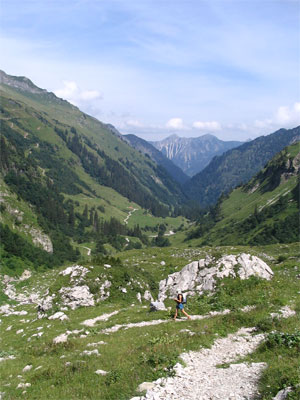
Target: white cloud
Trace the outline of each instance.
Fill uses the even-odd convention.
[[[139,120],[135,119],[130,119],[126,121],[126,125],[129,127],[139,128],[143,128],[144,126]]]
[[[221,129],[221,125],[219,122],[213,121],[209,121],[205,122],[201,121],[196,121],[193,123],[193,127],[197,129],[209,131],[217,131]]]
[[[87,102],[93,100],[101,98],[101,97],[100,93],[96,90],[88,90],[84,91],[79,88],[76,82],[72,81],[63,81],[63,88],[55,90],[54,92],[57,96],[67,100],[71,103],[75,105],[79,105],[83,102]]]
[[[295,103],[292,107],[284,106],[279,107],[276,114],[275,119],[275,121],[279,123],[284,125],[287,124],[291,124],[296,123],[294,124],[300,123],[300,103],[298,102],[299,103]]]
[[[180,130],[185,129],[185,127],[181,118],[172,118],[166,123],[166,127],[169,129]]]
[[[254,126],[259,129],[270,128],[287,128],[295,126],[300,124],[300,102],[296,102],[293,106],[282,106],[278,107],[277,111],[274,113],[273,118],[270,118],[262,120],[257,120],[254,122]]]

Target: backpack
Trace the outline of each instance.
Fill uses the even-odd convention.
[[[187,295],[181,295],[183,296],[182,303],[183,304],[187,304]]]

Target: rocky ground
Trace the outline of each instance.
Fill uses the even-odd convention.
[[[245,399],[251,400],[258,394],[257,387],[257,383],[260,375],[266,363],[255,363],[249,364],[243,363],[231,364],[236,360],[254,351],[264,338],[264,334],[253,335],[254,328],[243,328],[223,339],[216,340],[213,346],[209,349],[206,349],[196,352],[183,353],[181,357],[186,366],[185,368],[180,364],[175,365],[176,377],[170,377],[166,379],[162,378],[152,383],[143,383],[138,389],[143,390],[148,389],[145,396],[131,398],[131,400],[144,400],[148,399],[155,400],[215,400],[219,399],[223,400],[228,399],[240,400]],[[228,367],[224,368],[219,367],[225,363],[231,363]]]

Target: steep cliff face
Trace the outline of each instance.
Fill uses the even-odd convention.
[[[182,138],[176,135],[172,135],[161,141],[153,142],[152,144],[174,163],[184,171],[187,175],[192,176],[204,169],[215,155],[219,155],[232,148],[239,146],[243,142],[233,141],[222,141],[212,135],[208,134],[195,138]]]

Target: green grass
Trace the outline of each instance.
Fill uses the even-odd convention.
[[[106,269],[100,265],[92,270],[86,282],[92,282],[104,272],[111,274],[116,284],[112,291],[111,298],[92,307],[66,311],[69,321],[46,320],[36,320],[35,305],[17,306],[29,313],[25,316],[1,317],[1,350],[4,355],[13,354],[17,359],[4,361],[0,365],[1,383],[7,399],[24,398],[23,390],[16,388],[19,382],[29,382],[32,386],[26,389],[26,398],[33,399],[127,399],[135,395],[137,386],[142,382],[173,374],[173,367],[182,352],[210,346],[216,338],[236,331],[241,327],[256,327],[267,334],[273,330],[292,334],[299,325],[299,282],[296,278],[300,271],[298,249],[299,244],[270,246],[252,248],[240,247],[204,248],[200,249],[179,247],[175,248],[133,250],[119,254],[122,265]],[[207,253],[216,254],[236,254],[243,250],[264,258],[275,272],[274,278],[270,281],[255,279],[244,281],[226,279],[214,296],[202,296],[189,299],[187,311],[192,314],[204,314],[214,310],[231,309],[231,313],[202,320],[173,322],[174,301],[169,300],[164,303],[172,310],[167,312],[150,313],[146,302],[139,304],[135,298],[137,287],[130,290],[126,298],[118,289],[118,283],[126,270],[129,277],[140,280],[142,284],[155,285],[151,292],[156,295],[158,281],[172,272],[179,270],[191,260],[199,259]],[[246,359],[267,362],[268,366],[260,381],[260,391],[267,400],[286,385],[294,384],[298,373],[299,353],[296,346],[292,348],[266,343]],[[19,292],[39,287],[41,292],[50,286],[55,292],[63,285],[68,284],[68,279],[57,275],[57,270],[45,273],[35,273],[29,280],[15,285]],[[168,322],[159,325],[128,329],[105,335],[102,330],[116,325],[146,321],[162,319]],[[64,332],[82,328],[90,334],[83,338],[71,334],[66,344],[53,345],[53,338]],[[297,315],[286,320],[270,319],[269,314],[277,311],[286,304],[297,310]],[[91,328],[84,328],[81,322],[115,310],[120,312],[106,321],[100,321]],[[97,346],[100,356],[85,356],[80,353],[89,348],[86,344],[104,341],[108,344]],[[238,310],[245,305],[256,305],[255,309],[243,314]],[[105,376],[99,376],[94,373],[98,368],[110,372]],[[21,370],[28,364],[34,365],[32,369],[24,374]],[[179,332],[183,329],[189,329],[195,335]],[[45,333],[40,338],[31,336],[41,331]],[[15,334],[19,329],[25,329],[21,334]],[[161,265],[161,261],[165,261],[166,265]],[[270,256],[274,261],[267,260]]]

